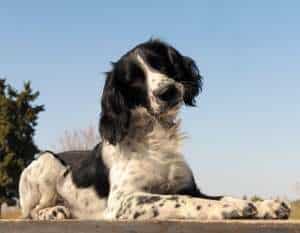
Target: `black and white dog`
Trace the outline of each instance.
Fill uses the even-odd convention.
[[[178,117],[178,111],[182,105],[195,106],[195,98],[201,90],[202,84],[202,78],[194,61],[190,58],[182,55],[175,49],[169,45],[159,40],[151,40],[132,49],[113,64],[112,70],[108,72],[102,98],[102,112],[99,126],[102,142],[89,152],[69,152],[57,154],[48,151],[44,152],[24,170],[21,176],[19,188],[23,217],[37,219],[61,219],[68,218],[91,219],[199,219],[269,218],[276,219],[287,219],[290,214],[290,207],[288,203],[275,200],[267,200],[253,203],[249,201],[228,197],[219,196],[215,197],[204,195],[196,186],[192,172],[183,157],[181,150],[181,144],[184,137],[180,130],[180,121]]]

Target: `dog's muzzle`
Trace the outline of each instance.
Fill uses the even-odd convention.
[[[182,102],[183,98],[183,90],[182,85],[175,83],[176,84],[171,84],[160,89],[155,92],[154,95],[161,101],[165,103],[168,107],[172,107],[177,105]]]

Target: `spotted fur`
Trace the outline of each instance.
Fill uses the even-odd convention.
[[[43,153],[28,167],[23,171],[20,182],[20,192],[21,204],[24,217],[30,217],[36,219],[54,219],[68,218],[91,219],[127,219],[132,220],[155,219],[195,219],[199,220],[216,219],[261,218],[283,219],[288,217],[290,213],[290,207],[287,203],[274,200],[270,200],[253,203],[249,201],[228,197],[206,195],[200,191],[195,182],[192,171],[186,162],[180,148],[185,135],[181,133],[178,113],[182,105],[194,106],[198,95],[202,89],[202,78],[194,61],[190,58],[182,55],[171,46],[158,40],[151,40],[136,47],[120,58],[113,66],[112,70],[108,72],[101,102],[102,107],[99,128],[101,134],[102,142],[91,151],[77,153],[73,152],[56,155],[50,152]],[[71,159],[70,154],[79,159]]]

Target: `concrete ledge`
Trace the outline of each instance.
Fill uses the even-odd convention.
[[[205,233],[230,233],[228,232],[240,233],[300,233],[300,221],[243,221],[208,221],[204,222],[188,221],[130,221],[116,221],[112,222],[108,221],[73,221],[75,220],[54,222],[44,221],[31,221],[17,220],[13,221],[9,220],[0,220],[0,233],[53,233],[57,232],[62,233],[157,233],[194,233],[198,232]]]

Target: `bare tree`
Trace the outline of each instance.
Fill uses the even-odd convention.
[[[69,130],[65,130],[63,135],[59,138],[58,143],[58,145],[54,147],[55,150],[59,152],[63,151],[78,150],[89,150],[93,148],[98,142],[99,144],[100,138],[97,129],[97,127],[90,125],[89,127],[82,129]]]
[[[295,191],[297,195],[300,195],[300,182],[297,182],[295,186]]]

